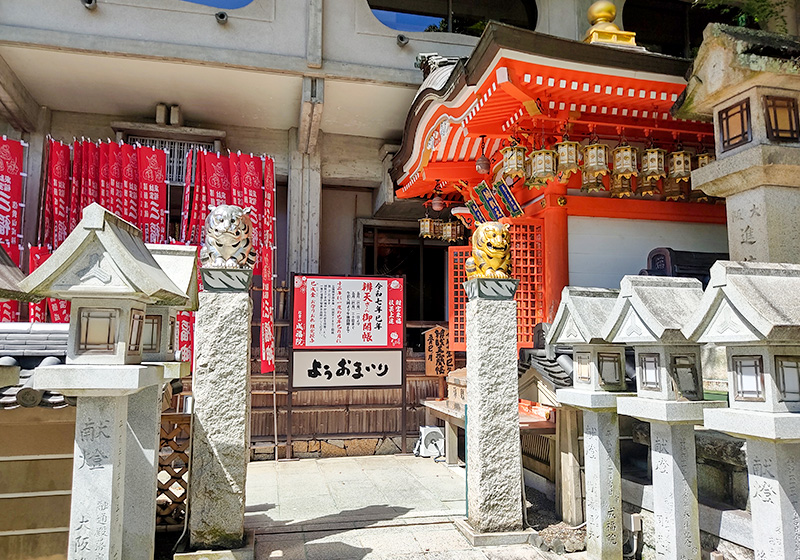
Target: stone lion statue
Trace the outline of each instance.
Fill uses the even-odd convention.
[[[251,241],[252,225],[249,215],[251,209],[230,205],[220,205],[215,207],[209,205],[209,214],[205,221],[205,242],[200,251],[200,258],[201,266],[207,268],[253,268],[257,257],[257,253]]]
[[[465,261],[465,268],[468,279],[477,278],[508,278],[511,274],[509,225],[498,222],[484,222],[477,227],[472,237],[472,256]]]

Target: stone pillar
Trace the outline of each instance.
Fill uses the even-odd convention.
[[[195,340],[195,369],[193,383],[195,415],[193,427],[192,482],[189,489],[189,517],[190,545],[193,549],[204,548],[228,549],[242,546],[244,534],[245,484],[250,440],[250,354],[252,303],[248,292],[216,292],[204,291],[199,294],[199,308],[196,315]]]
[[[467,367],[467,417],[466,422],[468,522],[472,529],[479,533],[522,531],[522,497],[517,376],[517,306],[513,299],[517,280],[473,279],[464,284],[469,298],[466,307]],[[490,292],[503,291],[503,296],[487,296],[484,287]]]
[[[800,189],[794,187],[762,185],[726,196],[730,259],[736,261],[746,261],[796,263],[800,263],[800,248],[797,241],[800,236],[800,226],[795,218],[800,212]]]
[[[618,417],[615,410],[594,411],[585,409],[583,414],[584,428],[584,462],[585,476],[587,549],[588,557],[593,560],[619,560],[622,556],[622,523],[621,490]]]
[[[68,556],[69,560],[120,559],[123,546],[123,519],[125,491],[126,449],[126,424],[128,409],[128,396],[87,397],[80,396],[77,406]]]
[[[127,432],[124,510],[122,556],[125,560],[131,559],[152,560],[154,553],[155,523],[161,412],[161,386],[152,385],[128,397],[127,416]]]
[[[800,443],[783,443],[757,438],[747,438],[746,448],[755,556],[755,560],[795,560],[800,558]]]
[[[653,491],[653,500],[656,534],[656,555],[660,558],[670,558],[692,560],[699,560],[701,556],[699,525],[699,513],[697,499],[697,474],[694,435],[694,426],[690,424],[670,424],[659,422],[651,422],[650,426]]]

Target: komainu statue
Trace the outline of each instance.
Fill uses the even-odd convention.
[[[230,205],[220,205],[215,207],[209,206],[210,211],[205,223],[205,242],[200,251],[200,258],[201,266],[207,268],[248,268],[252,269],[256,261],[257,253],[251,241],[252,225],[249,215],[251,209]]]
[[[498,222],[484,222],[478,226],[472,237],[472,256],[465,261],[465,268],[468,279],[477,278],[508,278],[511,274],[509,225]]]

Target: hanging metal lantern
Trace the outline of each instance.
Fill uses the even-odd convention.
[[[706,152],[697,154],[697,168],[704,167],[710,163],[715,160],[713,155]]]
[[[502,149],[501,152],[503,155],[503,175],[507,177],[525,177],[525,156],[526,148],[515,143]]]
[[[452,243],[459,239],[458,231],[460,224],[457,220],[452,220],[443,223],[442,228],[442,239],[447,242]]]
[[[689,198],[690,202],[711,202],[710,197],[703,191],[699,189],[691,189],[689,194]]]
[[[531,170],[532,168],[531,178],[543,183],[556,177],[556,164],[557,152],[543,148],[539,150],[533,151],[531,155]]]
[[[615,198],[627,198],[633,196],[632,181],[631,177],[620,174],[614,174],[612,178],[611,191],[611,196]]]
[[[649,198],[659,194],[658,184],[657,179],[647,179],[640,176],[636,192],[643,197]]]
[[[684,191],[682,182],[670,177],[664,180],[664,199],[667,201],[678,201],[687,199]]]
[[[578,142],[569,141],[567,135],[564,135],[562,142],[556,143],[554,147],[557,154],[557,171],[561,176],[561,182],[567,182],[572,174],[576,172],[580,169],[579,162],[579,153],[581,146]]]
[[[419,219],[420,231],[419,236],[423,238],[431,238],[435,235],[433,222],[434,220],[426,216],[426,217]]]
[[[608,159],[609,153],[609,147],[596,141],[584,147],[583,152],[583,166],[582,171],[584,175],[588,175],[593,178],[599,175],[605,175],[609,173]]]
[[[691,155],[688,151],[680,150],[669,153],[669,176],[677,181],[689,181],[691,174]]]
[[[641,168],[641,177],[646,180],[655,180],[666,177],[666,170],[665,166],[666,154],[666,150],[651,147],[645,150],[642,157]]]
[[[433,233],[432,237],[436,239],[442,239],[443,227],[444,222],[440,219],[432,219],[433,224],[432,229]]]
[[[589,174],[584,172],[582,175],[582,182],[581,191],[587,193],[597,192],[606,190],[604,185],[602,175],[592,176]]]
[[[627,178],[638,176],[638,150],[626,143],[622,143],[612,151],[614,165],[613,174]]]

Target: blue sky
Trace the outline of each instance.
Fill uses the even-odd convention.
[[[442,18],[402,13],[373,9],[372,11],[376,18],[385,25],[393,29],[400,31],[423,31],[430,25],[438,25]]]
[[[235,9],[244,7],[253,2],[253,0],[183,0],[189,2],[209,6],[221,9]]]

